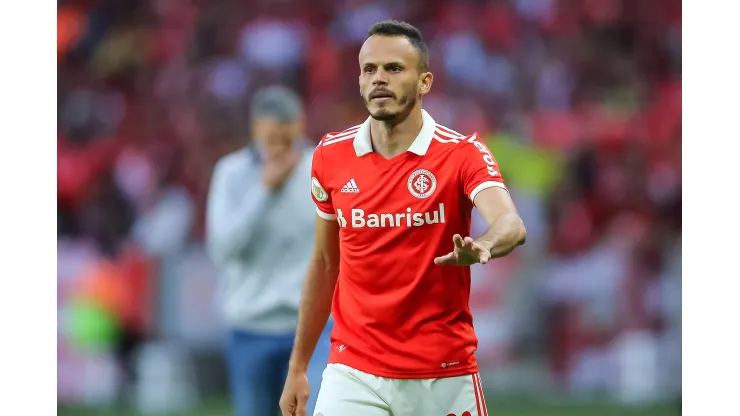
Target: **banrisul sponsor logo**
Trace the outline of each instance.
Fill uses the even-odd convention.
[[[343,212],[342,209],[337,209],[337,220],[341,227],[360,228],[381,228],[404,227],[418,227],[426,225],[446,223],[444,203],[440,203],[436,210],[421,212],[415,212],[409,207],[404,212],[390,213],[368,213],[360,208],[353,208],[347,213]]]

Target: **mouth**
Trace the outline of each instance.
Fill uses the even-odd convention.
[[[381,101],[379,102],[387,101],[393,99],[393,95],[391,92],[385,91],[374,91],[369,95],[369,99],[373,101]]]

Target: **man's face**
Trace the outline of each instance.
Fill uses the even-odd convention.
[[[400,36],[391,36],[373,35],[365,41],[359,54],[360,73],[359,80],[362,97],[372,117],[378,120],[386,121],[401,120],[405,118],[421,96],[427,93],[431,87],[432,77],[431,72],[419,73],[419,54],[407,38]]]
[[[270,161],[281,157],[292,150],[295,142],[300,133],[300,122],[282,123],[278,120],[271,118],[257,118],[252,125],[252,133],[255,143],[262,153],[266,160]]]

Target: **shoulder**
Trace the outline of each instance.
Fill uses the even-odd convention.
[[[301,168],[304,168],[310,170],[312,165],[312,162],[315,151],[313,146],[310,146],[302,150],[301,155],[300,164]]]
[[[480,138],[479,134],[476,132],[469,134],[463,134],[440,124],[436,124],[433,139],[434,146],[443,151],[451,151],[451,156],[458,155],[465,157],[471,152],[477,152],[481,150],[480,146],[485,147]]]
[[[313,152],[316,154],[320,154],[324,156],[344,153],[348,149],[352,149],[352,142],[362,124],[359,124],[340,131],[331,132],[324,135]]]
[[[244,149],[241,149],[227,154],[218,160],[215,165],[213,174],[221,176],[234,172],[246,170],[250,168],[252,164],[248,150]]]

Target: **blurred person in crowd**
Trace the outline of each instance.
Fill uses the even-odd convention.
[[[293,344],[302,284],[313,248],[315,207],[306,188],[311,176],[312,147],[303,135],[303,110],[298,95],[283,86],[271,86],[256,92],[251,105],[252,144],[222,158],[215,167],[208,198],[206,243],[210,256],[224,278],[225,292],[222,306],[229,328],[227,354],[232,394],[237,416],[273,415],[277,411],[280,394],[288,369],[288,362]],[[306,373],[318,390],[322,372],[328,360],[330,324],[328,323]]]
[[[324,373],[316,407],[317,415],[409,416],[436,415],[481,416],[487,413],[475,353],[478,343],[469,306],[471,279],[469,266],[507,255],[524,242],[526,232],[492,154],[477,134],[463,135],[436,123],[422,107],[422,97],[430,91],[434,77],[429,71],[428,50],[418,30],[406,22],[388,21],[373,24],[359,54],[359,88],[370,115],[363,124],[325,136],[313,155],[312,192],[317,207],[315,249],[304,288],[295,345],[280,405],[284,416],[314,415],[304,404],[311,394],[307,371],[314,348],[332,311],[335,321],[329,363]],[[476,240],[470,238],[472,207],[476,206],[486,221],[486,232]]]

